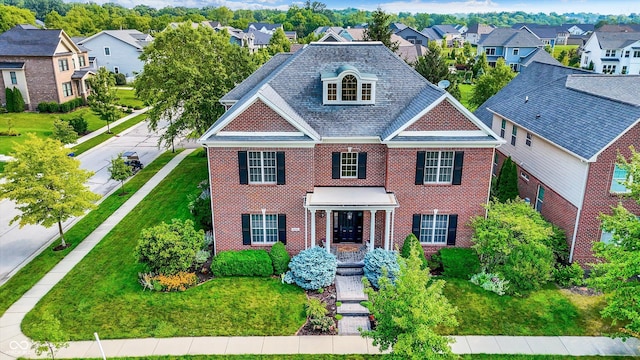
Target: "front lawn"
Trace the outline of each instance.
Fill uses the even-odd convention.
[[[464,106],[470,111],[472,112],[476,110],[476,108],[469,105],[469,101],[472,95],[472,90],[473,92],[474,85],[470,84],[458,84],[461,96],[460,103]]]
[[[305,293],[298,287],[281,283],[279,278],[225,278],[215,279],[184,292],[170,293],[143,291],[138,282],[138,275],[143,269],[133,254],[141,230],[175,218],[183,219],[192,218],[187,207],[189,195],[198,193],[198,184],[207,178],[206,159],[200,151],[188,157],[95,247],[26,317],[21,327],[27,336],[33,335],[33,327],[43,312],[48,312],[57,317],[72,340],[91,340],[96,330],[104,338],[168,337],[174,336],[293,335],[305,321],[303,307],[306,302]]]
[[[14,143],[23,143],[26,138],[25,133],[34,133],[39,137],[44,138],[50,136],[53,130],[53,123],[56,118],[65,120],[81,114],[88,123],[88,131],[90,132],[100,128],[107,124],[91,111],[87,106],[66,114],[53,113],[55,114],[30,112],[16,113],[8,113],[0,114],[0,132],[8,131],[9,122],[13,120],[12,130],[22,135],[20,136],[0,136],[0,154],[8,155],[12,151]]]
[[[0,287],[0,316],[16,301],[33,286],[63,258],[111,215],[166,164],[177,154],[166,152],[139,172],[125,184],[126,195],[121,196],[119,191],[109,196],[100,203],[97,208],[91,211],[81,220],[65,232],[65,239],[70,246],[66,250],[53,252],[53,248],[59,244],[59,240],[54,241],[51,246],[36,257]]]
[[[105,132],[84,142],[73,147],[75,157],[83,153],[109,139],[134,126],[147,119],[147,115],[144,113],[136,116],[116,126],[110,128],[111,133],[107,133]]]
[[[447,279],[444,294],[451,303],[458,307],[457,317],[459,324],[455,331],[455,335],[476,335],[569,336],[597,336],[616,331],[607,322],[600,318],[599,312],[604,306],[604,296],[584,296],[557,289],[554,284],[524,297],[499,296],[491,292],[484,290],[468,281],[457,279]]]
[[[144,103],[135,96],[135,90],[129,89],[117,88],[116,93],[117,97],[119,98],[118,103],[119,104],[126,107],[139,108],[144,108]]]

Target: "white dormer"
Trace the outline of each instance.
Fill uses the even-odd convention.
[[[355,67],[348,65],[343,65],[334,73],[330,72],[321,74],[321,79],[323,83],[323,105],[352,105],[375,104],[375,86],[378,79],[376,75],[367,73],[360,73]]]

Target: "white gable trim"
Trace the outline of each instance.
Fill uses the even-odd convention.
[[[616,142],[624,135],[628,132],[634,127],[636,126],[640,126],[640,118],[634,122],[634,123],[619,134],[611,141],[599,151],[595,154],[589,159],[587,161],[591,162],[595,162],[600,154],[611,146]]]
[[[316,142],[312,141],[205,141],[207,140],[199,142],[205,147],[216,148],[312,148],[316,146]]]
[[[388,141],[395,137],[401,132],[403,131],[422,117],[438,105],[446,96],[444,93],[440,98],[432,103],[427,107],[420,112],[387,137],[383,139],[382,138],[383,142]]]
[[[379,136],[372,136],[352,137],[346,136],[344,137],[322,137],[322,143],[331,144],[359,143],[362,144],[380,144],[381,142]]]
[[[388,142],[382,142],[389,148],[494,148],[499,147],[501,143],[494,141],[390,141]]]
[[[253,136],[257,137],[266,136],[298,136],[302,137],[305,135],[301,132],[256,132],[234,131],[221,131],[216,134],[218,136]]]
[[[486,137],[487,135],[484,131],[480,130],[465,130],[461,131],[404,131],[400,132],[398,136],[419,137],[450,137],[454,136],[469,137]]]

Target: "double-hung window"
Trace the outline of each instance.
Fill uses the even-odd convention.
[[[358,152],[341,152],[340,175],[341,178],[357,178],[358,162]]]
[[[512,130],[511,141],[511,145],[515,146],[516,145],[517,135],[517,130],[518,130],[517,126],[513,125]]]
[[[536,197],[535,210],[539,212],[541,212],[542,207],[543,205],[545,190],[541,185],[538,185],[537,193]]]
[[[420,234],[419,239],[421,243],[425,243],[442,244],[446,243],[449,219],[449,215],[442,215],[435,214],[431,215],[422,215],[420,226]]]
[[[527,146],[531,147],[532,141],[532,134],[528,132],[527,131],[526,138],[526,142],[525,142]]]
[[[110,49],[109,47],[104,47],[104,55],[107,56],[111,56]]]
[[[63,93],[65,97],[67,97],[73,95],[72,84],[71,82],[66,82],[62,84],[63,89]]]
[[[249,183],[271,183],[275,184],[277,179],[276,166],[276,153],[272,151],[251,151],[247,153],[248,157]]]
[[[17,85],[17,77],[16,72],[12,71],[11,70],[10,75],[11,84],[15,85],[16,83]]]
[[[505,137],[506,127],[506,120],[504,119],[501,120],[500,136],[503,138]]]
[[[626,193],[630,191],[624,184],[627,180],[627,170],[622,168],[616,163],[614,170],[610,188],[610,193]]]
[[[251,243],[274,243],[278,241],[278,218],[277,214],[251,214]]]
[[[485,54],[488,55],[495,55],[496,51],[496,48],[485,48]]]
[[[454,156],[454,151],[428,151],[425,155],[424,183],[451,183],[453,170]]]
[[[68,60],[66,59],[59,59],[58,62],[59,67],[59,71],[65,71],[69,70]]]
[[[86,65],[85,61],[85,57],[82,55],[78,57],[79,61],[79,66],[81,67],[85,67]]]
[[[616,55],[616,50],[612,50],[608,49],[610,50],[605,50],[605,57],[615,57]]]

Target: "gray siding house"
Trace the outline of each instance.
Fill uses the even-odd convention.
[[[142,72],[144,64],[139,58],[145,46],[154,40],[150,35],[141,33],[137,30],[104,30],[77,43],[89,50],[89,56],[95,58],[100,67],[105,67],[110,71],[116,73],[124,73],[128,81],[132,80],[138,73]]]

